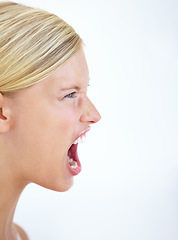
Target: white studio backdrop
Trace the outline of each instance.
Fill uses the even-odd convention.
[[[88,135],[86,143],[79,146],[79,153],[83,168],[81,174],[75,178],[74,186],[68,192],[62,193],[54,192],[32,184],[26,188],[20,199],[15,216],[15,221],[25,228],[31,240],[67,240],[71,239],[84,240],[178,240],[178,176],[177,172],[178,168],[178,93],[178,4],[178,0],[94,0],[87,1],[77,0],[20,0],[17,2],[47,10],[56,14],[72,25],[81,36],[85,43],[85,50],[90,72],[91,85],[89,89],[89,95],[102,115],[102,120],[93,127]]]

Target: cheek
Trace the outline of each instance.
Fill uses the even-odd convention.
[[[20,105],[19,109],[14,110],[14,124],[13,129],[11,132],[11,146],[10,159],[14,159],[14,168],[16,164],[17,172],[21,174],[27,181],[31,181],[48,188],[59,190],[63,188],[64,190],[70,187],[72,183],[72,178],[67,169],[67,154],[68,148],[76,136],[79,120],[79,107],[71,104],[63,107],[57,103],[45,102],[36,101],[29,102],[31,103]],[[24,102],[21,98],[20,102]],[[37,102],[37,105],[34,104]]]
[[[25,120],[25,124],[19,126],[19,145],[23,146],[23,151],[21,151],[26,157],[27,161],[29,161],[31,166],[32,162],[40,168],[48,168],[48,162],[51,167],[56,167],[56,164],[60,164],[59,160],[64,158],[69,146],[73,140],[73,136],[75,132],[76,126],[76,122],[73,118],[62,114],[58,115],[50,115],[52,114],[46,115],[44,114],[37,118],[29,118]]]
[[[33,109],[27,111],[23,114],[17,117],[15,129],[14,139],[16,143],[14,147],[15,148],[17,158],[20,159],[20,166],[21,172],[26,179],[30,181],[34,182],[42,186],[52,189],[61,189],[64,185],[64,189],[70,187],[72,183],[72,178],[68,171],[66,164],[67,156],[67,152],[70,145],[76,136],[79,119],[79,115],[75,108],[65,108],[61,109],[57,108],[46,108],[44,107],[40,109]],[[19,152],[18,149],[22,149]]]

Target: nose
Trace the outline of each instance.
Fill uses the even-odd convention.
[[[82,111],[83,110],[82,114],[80,118],[80,121],[83,122],[95,123],[99,121],[101,119],[101,115],[100,114],[94,105],[89,99],[87,96],[86,99],[83,103],[83,107]]]

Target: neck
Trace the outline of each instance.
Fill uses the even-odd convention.
[[[11,175],[4,172],[0,174],[0,214],[0,239],[2,240],[9,239],[7,240],[12,240],[16,239],[16,230],[13,224],[13,219],[16,206],[19,198],[25,186],[26,185],[22,186],[22,184],[18,184],[18,181],[10,177]]]

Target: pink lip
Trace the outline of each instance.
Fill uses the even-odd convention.
[[[74,142],[79,138],[84,135],[89,131],[91,127],[89,126],[88,128],[81,132],[79,136],[74,140]]]

